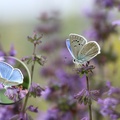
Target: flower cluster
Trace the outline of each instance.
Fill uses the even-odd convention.
[[[101,108],[100,113],[104,116],[109,116],[110,120],[116,120],[120,118],[120,114],[119,110],[115,109],[120,105],[120,97],[119,96],[120,92],[120,88],[114,87],[110,85],[112,84],[108,83],[107,84],[109,88],[108,92],[106,93],[107,95],[106,99],[105,97],[104,97],[100,99],[98,99],[98,104],[99,104]]]

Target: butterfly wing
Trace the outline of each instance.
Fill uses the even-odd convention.
[[[66,45],[72,57],[75,59],[75,58],[72,52],[70,44],[70,40],[68,38],[66,41]]]
[[[73,34],[73,33],[69,35],[70,41],[71,51],[76,59],[77,59],[79,51],[81,51],[81,50],[83,47],[87,42],[87,40],[82,36],[77,34]]]
[[[90,60],[96,56],[96,55],[100,54],[100,48],[97,42],[93,41],[91,41],[86,44],[84,46],[81,50],[80,52],[79,50],[78,59],[78,60],[82,61],[82,63],[86,62]]]
[[[11,75],[13,70],[13,67],[7,63],[3,62],[0,62],[0,76],[5,79],[8,80],[8,79]]]
[[[22,84],[23,82],[23,75],[21,71],[19,69],[15,68],[12,73],[9,79],[10,82],[13,82],[13,85],[15,83]]]
[[[1,77],[0,78],[0,83],[4,84],[4,82],[5,84],[7,80]]]
[[[21,84],[19,82],[11,81],[6,81],[4,84],[4,88],[5,88],[18,85]]]

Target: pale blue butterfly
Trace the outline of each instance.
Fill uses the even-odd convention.
[[[5,88],[18,85],[23,83],[23,79],[24,79],[22,72],[17,68],[14,68],[9,64],[5,62],[0,61],[0,83],[2,83],[4,87]]]
[[[83,36],[76,34],[70,34],[69,37],[70,38],[66,40],[66,45],[70,53],[73,58],[73,62],[79,65],[79,64],[83,64],[90,60],[99,54],[100,54],[100,47],[97,42],[93,41],[87,42],[87,41]]]

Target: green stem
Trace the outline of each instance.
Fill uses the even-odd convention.
[[[92,113],[91,102],[91,98],[89,98],[88,107],[89,112],[89,116],[90,120],[92,120]],[[90,92],[89,81],[88,76],[86,76],[87,89],[89,93]]]
[[[28,100],[30,93],[28,90],[28,94],[26,96],[25,101],[23,105],[22,112],[25,113]],[[35,61],[33,61],[33,63],[31,67],[31,83],[32,85],[33,77],[34,69],[35,65]],[[35,56],[35,53],[36,45],[34,45],[33,55]]]

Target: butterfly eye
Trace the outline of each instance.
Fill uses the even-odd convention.
[[[73,59],[73,63],[74,62],[77,60]]]

